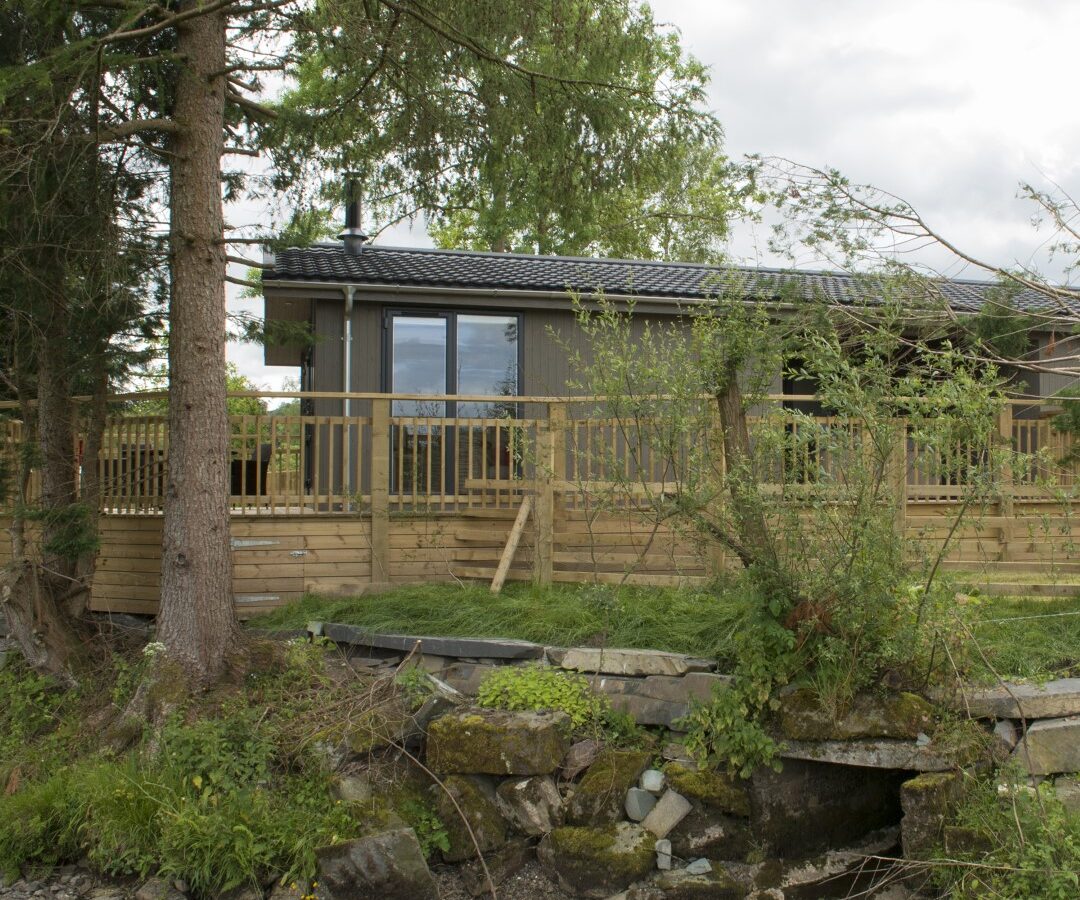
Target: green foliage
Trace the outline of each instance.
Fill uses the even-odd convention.
[[[62,696],[50,679],[30,671],[21,660],[12,660],[0,670],[0,771],[4,761],[12,759],[31,741],[57,725],[56,715],[61,703]]]
[[[964,326],[979,347],[1002,359],[1019,359],[1025,357],[1031,346],[1032,331],[1043,323],[1040,318],[1021,314],[1016,307],[1015,298],[1023,290],[1018,284],[1004,283],[988,291],[986,301],[976,314],[963,322]]]
[[[815,688],[826,704],[838,708],[885,676],[915,683],[933,662],[948,610],[934,585],[946,546],[920,541],[924,554],[915,567],[920,584],[911,591],[910,548],[896,517],[912,444],[923,476],[962,488],[962,510],[995,497],[995,482],[1012,452],[996,443],[996,415],[1002,403],[998,373],[930,332],[924,339],[912,334],[906,282],[876,279],[872,286],[881,304],[839,318],[830,304],[801,296],[792,315],[774,318],[775,284],[756,285],[737,272],[717,274],[715,302],[693,309],[686,320],[662,326],[637,316],[633,304],[617,305],[600,296],[578,303],[577,320],[589,352],[565,346],[578,377],[574,392],[605,398],[593,415],[611,422],[615,438],[598,437],[576,450],[575,472],[602,472],[605,488],[583,485],[589,510],[638,509],[643,519],[738,559],[745,568],[734,593],[745,612],[732,631],[735,688],[694,714],[695,748],[744,772],[775,753],[760,724],[773,689],[795,679]],[[780,373],[817,396],[812,405],[764,403],[771,381]],[[627,447],[648,466],[624,466],[619,447]]]
[[[686,746],[696,758],[708,761],[712,766],[725,767],[733,774],[748,778],[757,765],[769,765],[779,769],[779,747],[765,729],[764,720],[772,705],[775,690],[788,681],[796,670],[795,635],[762,609],[760,602],[749,602],[743,597],[743,614],[736,631],[736,662],[732,684],[721,688],[715,688],[710,702],[692,702],[690,714],[679,724],[687,733]]]
[[[559,710],[569,715],[573,727],[578,729],[599,724],[607,703],[606,699],[594,693],[587,680],[582,676],[549,667],[529,665],[497,667],[485,678],[478,689],[477,701],[480,706],[510,710]]]
[[[398,810],[407,824],[414,830],[425,858],[435,857],[436,851],[446,852],[450,850],[450,837],[445,825],[431,806],[422,800],[410,797],[405,799],[400,805]]]
[[[296,746],[296,720],[311,721],[309,698],[326,697],[326,689],[309,657],[248,681],[245,696],[225,697],[208,714],[190,709],[174,714],[156,736],[158,747],[141,746],[120,760],[87,750],[93,741],[68,739],[65,754],[54,753],[39,777],[28,772],[17,791],[0,799],[0,870],[10,873],[23,866],[48,866],[86,855],[94,866],[110,874],[144,876],[154,870],[189,882],[196,897],[211,897],[243,884],[260,884],[271,878],[308,879],[315,874],[314,848],[358,835],[363,825],[330,795],[330,776],[308,745]],[[35,729],[48,728],[51,702],[40,679],[18,675],[10,668],[0,672],[0,717],[10,715],[25,725],[5,732],[28,743],[31,752],[45,752],[53,731],[35,735]],[[58,730],[77,734],[82,723],[75,715]],[[10,744],[4,741],[0,767],[10,764]],[[124,682],[139,664],[118,666]],[[130,685],[106,688],[105,694],[130,692]]]
[[[439,8],[440,28],[380,6],[316,5],[298,33],[296,63],[270,139],[282,178],[306,185],[326,169],[351,173],[360,183],[367,211],[381,226],[425,210],[439,245],[497,250],[696,259],[716,255],[737,198],[718,123],[704,111],[707,69],[685,52],[675,31],[657,23],[647,5],[619,0],[550,0],[510,6],[490,0],[453,1]],[[473,53],[443,36],[447,27],[486,52]],[[304,162],[317,157],[324,170],[305,172]],[[336,202],[340,193],[336,185],[326,192]]]
[[[1070,900],[1080,894],[1080,816],[1063,808],[1049,782],[1042,783],[1033,791],[1015,771],[1006,770],[1003,789],[997,777],[983,779],[970,785],[956,817],[959,826],[970,829],[973,838],[969,846],[951,848],[948,856],[968,865],[960,868],[946,864],[937,870],[938,877],[951,896],[962,898],[987,897],[1008,897],[1017,900]]]

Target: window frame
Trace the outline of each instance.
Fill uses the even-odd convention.
[[[524,314],[512,311],[470,308],[422,307],[385,307],[383,313],[383,327],[381,381],[384,393],[393,393],[393,319],[397,317],[415,317],[444,318],[447,323],[446,374],[447,396],[458,395],[458,315],[485,316],[515,319],[517,324],[516,355],[517,379],[515,396],[521,396],[524,367],[524,345],[523,334]],[[446,401],[446,418],[457,417],[458,400]],[[516,419],[522,417],[523,413],[521,402],[514,406]]]

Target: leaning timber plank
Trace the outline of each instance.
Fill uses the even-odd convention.
[[[507,576],[527,520],[532,510],[534,499],[531,494],[524,497],[509,535],[490,587],[490,592],[496,595],[500,592]]]

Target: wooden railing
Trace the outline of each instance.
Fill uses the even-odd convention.
[[[274,515],[332,515],[380,510],[402,513],[516,506],[525,492],[537,492],[542,481],[573,505],[572,495],[591,485],[636,480],[644,490],[669,483],[689,456],[718,435],[713,431],[685,435],[682,447],[666,446],[661,453],[653,446],[648,421],[622,422],[596,414],[602,405],[582,398],[520,397],[425,397],[377,394],[281,394],[267,396],[362,401],[371,408],[369,415],[238,415],[230,417],[229,474],[231,507],[235,512]],[[102,510],[116,514],[159,514],[163,508],[169,452],[168,419],[162,415],[126,415],[120,412],[108,419],[97,460],[80,460],[83,473],[96,464],[102,491]],[[1017,400],[1007,403],[997,423],[997,441],[1013,446],[1024,462],[1000,481],[1010,502],[1053,502],[1077,480],[1070,458],[1071,436],[1057,432],[1034,400]],[[852,424],[833,417],[792,414],[784,426],[789,429],[788,450],[764,464],[768,480],[781,485],[808,485],[834,476],[861,439]],[[906,457],[906,504],[950,503],[969,491],[968,480],[990,461],[989,447],[952,447],[950,456],[971,461],[963,470],[944,475],[941,454],[920,445],[903,422],[897,422],[897,439]],[[521,417],[487,418],[448,416],[392,415],[395,400],[498,402],[499,408],[530,413]],[[22,434],[17,420],[0,419],[0,454],[11,462]],[[799,440],[800,428],[845,435],[842,441]],[[771,401],[808,402],[810,397],[773,396]]]

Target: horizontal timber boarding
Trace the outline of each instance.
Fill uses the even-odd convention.
[[[386,559],[373,559],[370,514],[335,518],[234,516],[232,523],[234,590],[238,612],[245,617],[277,607],[308,592],[362,594],[372,583],[397,584],[474,579],[490,581],[497,567],[513,521],[505,516],[477,516],[464,512],[390,517]],[[704,584],[716,566],[735,566],[733,558],[713,559],[690,538],[652,525],[630,512],[589,516],[557,505],[552,538],[552,581],[665,586]],[[1080,573],[1080,519],[993,515],[971,518],[956,529],[944,568],[972,570],[985,573],[1027,571],[1044,573]],[[102,520],[100,554],[92,589],[91,609],[98,611],[155,613],[160,589],[161,517],[110,516]],[[943,515],[911,515],[906,521],[908,538],[935,549],[951,530],[952,517]],[[507,576],[513,580],[531,580],[537,560],[537,529],[528,522]],[[10,542],[0,542],[0,563],[10,559]],[[0,528],[7,529],[10,520],[0,519]]]

